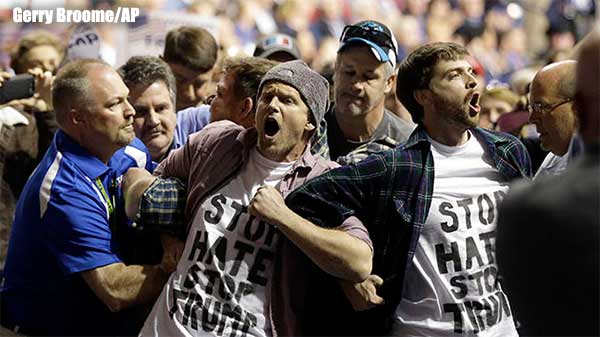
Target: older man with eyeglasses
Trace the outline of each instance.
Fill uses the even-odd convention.
[[[541,148],[550,152],[546,157],[536,173],[535,178],[546,175],[556,175],[562,173],[573,159],[581,152],[582,144],[576,133],[578,122],[575,112],[577,108],[574,101],[575,93],[575,83],[576,61],[569,60],[548,65],[539,71],[534,78],[531,85],[530,100],[530,122],[534,123],[540,135]]]

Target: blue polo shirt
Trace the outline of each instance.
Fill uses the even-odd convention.
[[[95,295],[78,273],[122,261],[109,226],[126,225],[122,197],[119,186],[124,172],[131,167],[151,168],[151,159],[143,143],[137,138],[129,145],[117,151],[106,165],[100,161],[59,129],[41,162],[29,179],[19,199],[12,228],[5,268],[5,281],[2,287],[2,320],[18,326],[24,334],[67,335],[112,334],[117,317]],[[109,219],[110,203],[116,208]],[[102,184],[101,189],[96,181]]]

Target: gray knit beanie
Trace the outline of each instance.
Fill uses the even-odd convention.
[[[304,102],[308,107],[314,118],[317,128],[328,108],[329,102],[329,86],[327,80],[319,74],[310,68],[307,64],[300,60],[295,60],[276,65],[265,74],[259,86],[257,100],[261,93],[263,87],[267,82],[274,81],[280,82],[288,85],[298,90]]]

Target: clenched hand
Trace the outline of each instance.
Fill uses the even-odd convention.
[[[282,221],[291,211],[286,205],[280,192],[273,187],[266,185],[260,187],[251,201],[248,209],[250,214],[261,218],[267,222],[274,225],[281,225]]]
[[[181,241],[174,237],[164,233],[161,237],[161,241],[163,248],[163,257],[161,263],[163,270],[168,273],[172,273],[176,270],[178,262],[182,254],[185,247],[185,243]]]

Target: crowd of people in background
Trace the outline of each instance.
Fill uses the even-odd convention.
[[[253,336],[338,335],[449,336],[598,335],[600,168],[598,164],[600,88],[600,34],[594,1],[412,0],[248,0],[78,1],[60,2],[69,8],[107,9],[119,6],[140,7],[143,14],[170,13],[217,21],[217,31],[187,24],[165,31],[160,54],[122,56],[123,26],[106,24],[40,27],[13,23],[0,6],[0,91],[21,74],[30,74],[35,87],[29,96],[0,103],[0,282],[0,332],[33,335]],[[83,29],[97,34],[99,44],[77,49],[65,43]]]
[[[232,56],[242,53],[251,54],[260,38],[266,35],[279,32],[296,38],[299,54],[312,68],[321,73],[327,72],[335,59],[338,40],[345,25],[367,19],[372,19],[386,24],[398,39],[398,59],[402,59],[414,48],[426,42],[447,41],[458,41],[465,45],[480,65],[477,69],[487,82],[511,83],[511,75],[517,70],[562,59],[571,47],[589,31],[596,11],[596,3],[590,0],[577,1],[553,0],[526,1],[488,0],[384,0],[373,2],[362,0],[255,0],[243,1],[221,0],[82,0],[76,1],[52,0],[39,7],[66,6],[70,8],[107,9],[119,6],[140,8],[142,15],[158,12],[177,15],[190,14],[201,20],[205,18],[218,18],[217,44],[225,55]],[[0,6],[0,22],[4,28],[0,35],[0,63],[7,65],[11,48],[26,31],[40,27],[54,32],[67,42],[70,31],[68,24],[54,24],[47,27],[12,23],[12,6],[20,5],[18,1]],[[96,25],[104,44],[101,48],[106,60],[114,67],[126,60],[116,60],[117,48],[121,48],[119,24]]]

